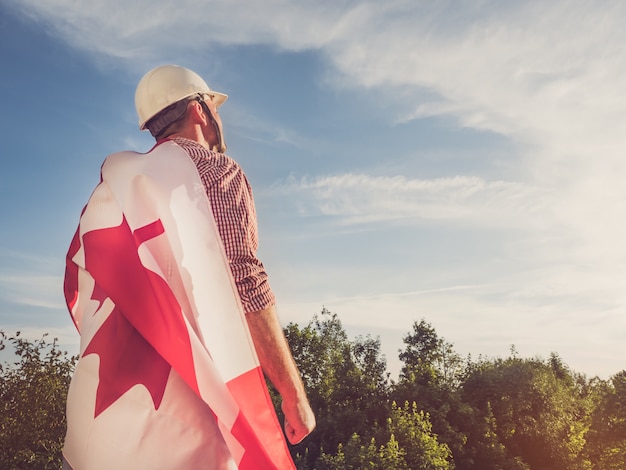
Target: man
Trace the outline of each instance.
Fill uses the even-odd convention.
[[[217,109],[228,97],[212,90],[194,71],[168,64],[149,71],[137,85],[135,101],[141,129],[148,129],[158,142],[147,155],[125,152],[108,157],[102,168],[102,179],[81,216],[79,228],[68,253],[64,295],[81,336],[81,356],[68,393],[68,430],[64,451],[65,467],[80,468],[294,468],[283,441],[274,428],[275,417],[260,375],[256,371],[261,369],[281,395],[285,434],[292,445],[301,441],[315,428],[315,421],[298,371],[277,318],[275,300],[262,264],[256,257],[257,241],[256,215],[250,187],[240,167],[226,155],[222,123]]]

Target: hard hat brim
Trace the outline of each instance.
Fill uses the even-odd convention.
[[[228,95],[219,92],[211,91],[211,93],[209,93],[213,96],[213,100],[214,102],[216,107],[220,106],[228,99]]]

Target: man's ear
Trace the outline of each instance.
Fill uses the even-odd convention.
[[[193,100],[190,105],[189,114],[194,124],[199,124],[201,123],[206,125],[208,118],[203,111],[202,106],[197,100]]]

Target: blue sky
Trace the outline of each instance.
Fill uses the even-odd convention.
[[[166,62],[187,66],[200,73],[213,88],[231,96],[221,111],[229,154],[242,164],[255,190],[261,237],[261,255],[278,298],[281,321],[305,323],[324,306],[340,316],[349,333],[380,335],[391,371],[397,370],[397,350],[413,322],[424,318],[463,355],[506,356],[512,343],[522,356],[546,356],[555,351],[576,371],[607,377],[625,368],[626,348],[626,222],[625,149],[626,5],[605,1],[601,9],[590,2],[405,1],[265,1],[155,1],[0,0],[0,127],[0,217],[0,328],[35,336],[49,331],[71,350],[79,343],[60,294],[65,254],[80,212],[98,179],[103,157],[121,149],[149,150],[151,137],[138,131],[133,102],[135,84],[148,69]]]

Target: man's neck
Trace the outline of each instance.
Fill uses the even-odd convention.
[[[192,129],[187,129],[176,132],[170,135],[169,138],[173,138],[178,137],[194,141],[201,145],[207,149],[210,150],[211,147],[200,130],[199,129],[191,128]]]

